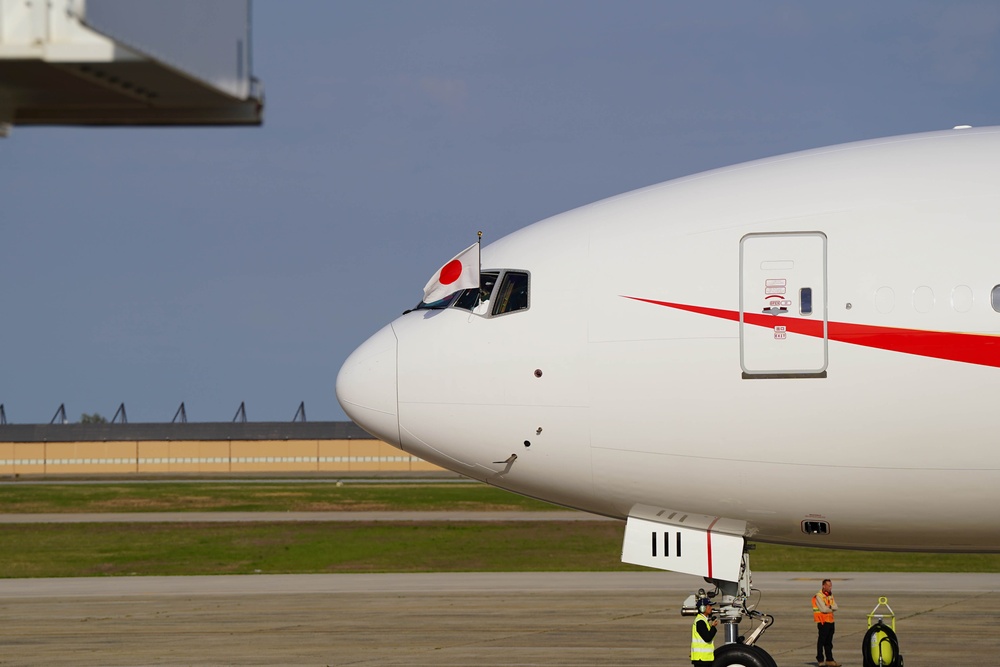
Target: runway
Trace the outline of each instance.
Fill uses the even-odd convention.
[[[619,573],[512,573],[284,575],[0,580],[0,665],[381,665],[425,667],[673,665],[687,667],[691,619],[679,616],[680,604],[702,581],[695,577],[663,572]],[[861,665],[860,646],[867,618],[880,595],[886,595],[896,615],[900,645],[907,667],[937,667],[948,664],[993,664],[1000,653],[1000,636],[994,631],[1000,619],[1000,574],[843,573],[831,575],[840,609],[837,615],[836,658],[846,666]],[[815,631],[809,602],[825,573],[758,573],[754,584],[765,592],[758,608],[774,615],[777,621],[760,642],[782,667],[814,664]]]

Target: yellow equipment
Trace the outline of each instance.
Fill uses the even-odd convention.
[[[878,599],[878,604],[867,617],[869,629],[864,636],[862,644],[863,667],[903,667],[903,659],[899,652],[898,641],[895,632],[895,615],[887,601],[887,597],[883,596]],[[890,620],[887,626],[884,621],[886,618]],[[888,613],[880,611],[883,606]]]

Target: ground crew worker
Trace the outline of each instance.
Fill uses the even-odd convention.
[[[714,662],[714,639],[719,621],[711,618],[712,604],[710,598],[704,597],[697,601],[698,613],[692,626],[691,662],[694,667],[710,667]]]
[[[812,598],[813,615],[818,627],[817,652],[817,661],[818,667],[840,667],[840,663],[834,660],[833,653],[833,638],[835,630],[834,613],[838,608],[832,593],[832,583],[830,579],[823,579],[821,590]]]

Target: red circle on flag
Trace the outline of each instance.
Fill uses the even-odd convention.
[[[455,282],[461,276],[463,267],[461,262],[456,259],[451,261],[442,268],[440,272],[439,282],[444,285],[449,285]]]

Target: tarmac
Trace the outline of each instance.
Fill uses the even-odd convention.
[[[0,579],[0,665],[336,665],[434,667],[463,666],[688,666],[691,621],[678,613],[683,599],[704,583],[698,577],[654,571],[610,573],[502,573],[266,575],[203,577],[137,577],[50,579]],[[834,645],[837,660],[847,667],[861,665],[861,645],[869,613],[884,595],[893,610],[905,667],[997,664],[999,660],[1000,574],[854,573],[757,573],[753,584],[763,591],[757,607],[777,619],[759,643],[781,667],[815,665],[815,630],[809,602],[824,576],[831,576],[839,607]]]

